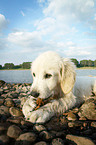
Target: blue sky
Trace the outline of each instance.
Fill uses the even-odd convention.
[[[0,0],[0,64],[3,65],[6,63],[22,64],[20,63],[24,62],[33,61],[39,54],[46,51],[51,50],[55,51],[61,55],[62,57],[75,58],[79,61],[83,59],[88,59],[95,60],[96,58],[96,0],[71,0],[73,1],[67,0],[24,0]]]

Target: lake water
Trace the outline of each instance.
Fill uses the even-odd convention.
[[[32,83],[32,79],[31,72],[30,70],[3,70],[1,71],[0,72],[0,80],[3,80],[8,83]],[[76,70],[77,76],[90,76],[88,75],[96,76],[96,69],[79,69],[81,70]]]

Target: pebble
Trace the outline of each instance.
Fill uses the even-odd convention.
[[[9,110],[10,114],[13,116],[23,116],[23,114],[20,110],[20,109],[15,107],[11,107]]]
[[[69,120],[73,120],[73,121],[77,120],[77,119],[76,115],[72,112],[69,112],[67,116],[68,121]]]
[[[10,115],[9,110],[10,109],[6,106],[2,105],[1,107],[0,105],[0,114],[8,116]]]
[[[46,142],[42,141],[38,142],[33,145],[48,145]]]
[[[19,145],[20,144],[21,145],[32,145],[33,142],[35,142],[37,137],[35,133],[29,132],[25,133],[24,133],[19,136],[16,141],[15,145]],[[19,143],[19,144],[18,144],[18,143]]]
[[[45,141],[50,141],[53,137],[51,133],[50,135],[50,133],[46,131],[42,131],[39,135],[41,139],[43,139]]]
[[[55,138],[57,139],[53,139],[51,143],[51,145],[64,145],[64,141],[60,138]]]
[[[35,125],[34,124],[33,129],[35,132],[40,132],[46,130],[46,128],[42,125]]]
[[[12,138],[17,139],[21,133],[22,131],[19,127],[15,125],[12,125],[8,128],[7,135],[8,136]]]
[[[0,86],[1,84],[0,91],[0,140],[1,140],[0,144],[7,145],[7,144],[11,145],[53,145],[51,144],[58,145],[74,145],[72,144],[81,145],[85,145],[84,143],[88,144],[89,145],[94,145],[96,142],[96,126],[95,117],[96,119],[95,100],[96,96],[92,97],[92,98],[87,100],[80,108],[75,108],[66,112],[61,115],[56,116],[46,123],[41,125],[42,124],[34,124],[25,120],[21,110],[22,106],[28,97],[30,97],[30,93],[29,92],[31,84],[8,84],[4,82],[0,81]],[[71,135],[71,139],[69,139],[70,137]]]
[[[71,144],[73,142],[75,143],[71,145],[77,144],[75,145],[95,145],[91,140],[84,137],[79,136],[81,137],[77,136],[68,134],[66,137],[66,140],[67,138],[70,142],[71,140]]]
[[[0,138],[0,145],[7,145],[9,142],[9,137],[6,135],[1,135]]]
[[[0,99],[0,105],[3,105],[4,101],[4,99]]]
[[[12,99],[10,98],[6,98],[5,101],[4,105],[8,107],[13,107],[14,105],[14,103]]]
[[[95,103],[91,102],[86,102],[88,103],[85,103],[82,105],[78,114],[80,117],[85,117],[90,120],[96,120],[96,107]]]

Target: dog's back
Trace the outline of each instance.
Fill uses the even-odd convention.
[[[74,95],[81,98],[82,100],[83,98],[83,100],[92,95],[92,92],[95,96],[96,94],[96,77],[81,76],[77,76],[79,77],[76,77],[76,80],[73,90]]]

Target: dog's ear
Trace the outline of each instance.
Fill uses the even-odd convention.
[[[68,94],[73,88],[75,81],[76,76],[75,69],[75,65],[68,59],[63,59],[62,57],[60,72],[61,80],[60,78],[61,88],[64,94]]]

